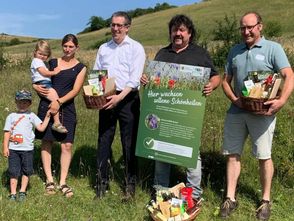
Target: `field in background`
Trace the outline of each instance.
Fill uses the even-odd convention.
[[[60,193],[53,196],[44,196],[44,177],[40,157],[40,142],[36,141],[35,166],[35,174],[32,178],[27,201],[21,204],[9,202],[7,198],[9,192],[6,172],[7,160],[0,156],[0,172],[1,176],[0,195],[0,220],[105,220],[150,220],[144,206],[149,200],[149,188],[152,182],[153,161],[140,158],[139,167],[139,180],[137,188],[137,194],[134,202],[122,205],[120,199],[122,195],[120,187],[123,179],[122,168],[121,147],[118,133],[113,144],[113,180],[111,184],[111,190],[102,201],[93,201],[94,196],[96,143],[97,139],[98,111],[86,109],[80,94],[76,100],[78,115],[78,124],[73,153],[73,157],[68,184],[74,188],[75,196],[71,199],[65,199]],[[203,164],[203,172],[204,202],[202,211],[199,216],[199,220],[220,220],[217,216],[225,185],[225,159],[220,153],[225,112],[229,104],[222,92],[219,88],[212,96],[208,98],[201,145]],[[293,188],[294,165],[293,160],[294,154],[293,121],[294,113],[293,108],[294,102],[293,97],[278,115],[277,129],[274,142],[273,157],[277,168],[273,182],[273,211],[272,220],[294,220],[294,215],[291,204],[294,195]],[[231,220],[254,220],[254,211],[260,196],[260,188],[257,169],[259,164],[251,156],[248,141],[243,159],[243,167],[238,190],[238,198],[240,202],[240,207],[233,216]],[[4,121],[9,112],[15,110],[14,97],[15,90],[25,87],[32,91],[28,69],[29,65],[28,61],[22,61],[22,66],[16,66],[3,70],[0,75],[1,86],[0,115],[0,127],[4,128]],[[57,143],[53,153],[53,169],[57,177],[59,173],[59,158],[60,150]],[[182,168],[174,167],[173,184],[185,180],[185,174]],[[36,111],[39,99],[34,92],[32,110]],[[80,56],[88,64],[93,64],[93,57]]]
[[[261,0],[253,2],[250,0],[212,0],[199,3],[171,9],[149,14],[133,19],[130,35],[135,39],[141,42],[145,46],[151,46],[166,45],[168,42],[168,30],[167,25],[171,17],[177,14],[183,13],[191,17],[200,33],[202,39],[208,39],[208,41],[212,39],[212,31],[216,25],[216,21],[220,21],[227,15],[230,17],[235,15],[237,19],[245,12],[251,10],[257,10],[262,16],[264,21],[265,29],[268,22],[274,21],[279,23],[283,30],[283,41],[291,43],[291,38],[294,38],[294,28],[292,20],[290,19],[294,13],[294,1],[290,0],[272,0],[269,7],[267,0]],[[81,50],[87,50],[98,42],[110,37],[110,29],[106,28],[98,31],[79,35]],[[18,53],[31,53],[34,43],[28,43],[19,45],[8,47],[6,52],[15,54]],[[51,45],[54,50],[59,50],[60,40],[51,40]],[[23,40],[21,36],[20,40]],[[36,40],[36,38],[31,40]]]

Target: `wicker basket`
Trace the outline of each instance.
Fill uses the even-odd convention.
[[[269,105],[264,105],[264,101],[265,102],[269,100],[266,98],[262,98],[256,99],[258,98],[253,98],[241,96],[241,100],[243,105],[243,108],[249,111],[254,112],[264,112],[268,111],[269,107]]]
[[[102,109],[103,107],[107,102],[107,97],[115,94],[116,92],[115,88],[107,93],[100,96],[91,96],[83,94],[84,100],[87,108],[90,109]]]

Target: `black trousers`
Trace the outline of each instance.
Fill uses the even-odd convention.
[[[140,104],[140,100],[138,91],[132,91],[114,108],[110,110],[99,110],[99,135],[98,139],[97,160],[97,178],[98,186],[101,182],[108,183],[109,177],[108,160],[110,160],[112,153],[111,147],[115,134],[116,129],[117,121],[119,122],[123,156],[125,167],[125,181],[126,185],[135,184],[136,180],[136,163],[135,150],[138,127],[139,120]]]

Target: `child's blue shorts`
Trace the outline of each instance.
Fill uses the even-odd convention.
[[[29,176],[31,176],[33,173],[33,160],[34,150],[28,151],[9,150],[8,165],[8,172],[10,177],[12,178],[16,178],[22,175]]]
[[[42,85],[44,86],[42,87],[48,88],[52,88],[52,82],[48,80],[40,80],[42,81],[38,81],[33,84]]]

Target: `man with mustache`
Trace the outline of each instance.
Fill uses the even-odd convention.
[[[237,207],[238,203],[236,199],[236,188],[241,169],[241,157],[245,141],[249,134],[252,142],[252,153],[259,163],[259,168],[260,180],[262,188],[262,199],[256,213],[256,217],[261,220],[268,220],[270,216],[270,195],[272,178],[274,173],[274,168],[271,156],[271,151],[276,121],[275,115],[286,103],[293,90],[294,83],[294,75],[286,55],[281,45],[275,42],[267,40],[263,37],[261,32],[263,28],[261,16],[255,12],[247,12],[242,17],[240,21],[240,31],[243,39],[243,43],[235,45],[229,53],[225,70],[224,79],[222,85],[225,93],[232,103],[227,113],[224,128],[224,135],[223,154],[227,156],[227,190],[226,197],[221,206],[220,212],[220,216],[224,218],[228,217]],[[262,114],[257,115],[242,109],[242,103],[240,99],[242,89],[244,86],[244,81],[247,77],[249,71],[269,71],[273,73],[279,72],[285,81],[279,97],[264,103],[269,106],[269,110]]]
[[[170,44],[166,47],[160,49],[156,55],[154,60],[158,61],[205,67],[211,68],[211,71],[209,83],[204,86],[203,92],[205,96],[210,95],[215,88],[217,88],[220,82],[220,77],[216,70],[208,53],[206,50],[194,43],[196,35],[196,31],[193,23],[191,19],[184,15],[175,15],[170,21],[168,25],[169,27],[169,32]],[[196,168],[187,168],[187,186],[193,188],[193,197],[196,202],[196,206],[200,207],[202,190],[200,185],[201,183],[201,159],[199,155]],[[169,186],[171,164],[158,161],[156,161],[155,165],[154,185]],[[148,83],[147,75],[142,75],[141,82],[143,85]]]

